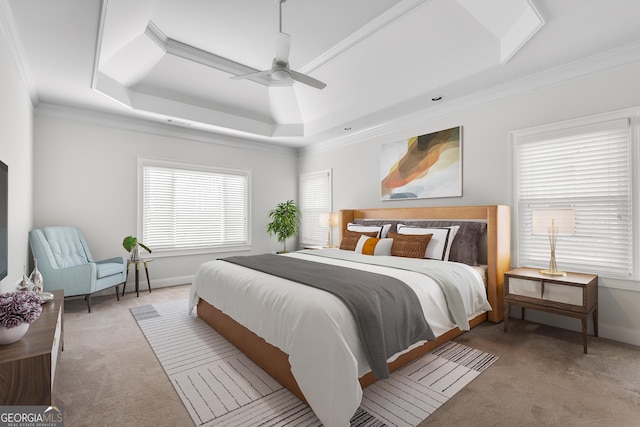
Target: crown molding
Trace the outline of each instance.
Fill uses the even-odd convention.
[[[364,128],[360,131],[319,142],[300,148],[300,153],[309,154],[332,150],[347,145],[357,143],[414,127],[422,123],[455,113],[476,108],[543,88],[561,84],[568,81],[616,68],[640,62],[640,42],[635,42],[597,55],[547,70],[484,90],[479,91],[447,102],[426,108]]]
[[[257,141],[195,129],[183,127],[186,122],[178,120],[167,122],[150,119],[136,118],[81,108],[44,103],[37,105],[35,111],[35,116],[67,120],[75,122],[119,129],[181,139],[233,148],[297,156],[298,148],[279,145],[268,142]]]
[[[534,4],[531,0],[526,0],[528,7],[519,18],[517,22],[504,36],[500,38],[500,63],[504,65],[545,25],[545,21],[541,14]]]
[[[97,83],[99,72],[100,57],[102,50],[101,48],[104,31],[104,27],[106,19],[106,15],[107,7],[108,0],[100,0],[100,18],[98,23],[98,27],[96,37],[96,41],[94,51],[95,52],[91,78],[91,87],[95,90]]]
[[[312,61],[301,67],[299,71],[306,74],[309,74],[320,68],[342,54],[397,20],[409,13],[414,9],[431,1],[432,0],[402,0],[375,18]]]
[[[22,44],[19,37],[14,17],[8,2],[4,1],[0,1],[0,34],[4,40],[10,55],[16,67],[23,84],[28,93],[33,107],[39,103],[39,99],[31,70],[27,60],[23,52]]]

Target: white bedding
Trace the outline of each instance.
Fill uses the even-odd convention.
[[[311,407],[325,426],[346,426],[360,404],[362,392],[358,379],[370,370],[360,344],[354,319],[345,305],[336,297],[326,292],[223,261],[216,260],[202,264],[194,280],[191,290],[190,312],[201,298],[205,300],[289,355],[293,375]],[[457,326],[449,313],[443,293],[434,281],[422,274],[411,271],[316,256],[306,251],[282,255],[387,274],[402,280],[414,290],[420,301],[426,318],[437,337]],[[464,264],[417,259],[417,263],[434,263],[450,265],[451,277],[469,282],[462,300],[469,319],[490,308],[488,304],[482,278],[478,271]],[[371,256],[335,249],[324,249],[321,251],[340,251],[354,259]]]

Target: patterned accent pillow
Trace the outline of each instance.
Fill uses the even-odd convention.
[[[425,228],[413,227],[409,227],[402,224],[397,224],[397,230],[399,234],[410,235],[418,235],[433,234],[425,253],[424,258],[440,260],[445,261],[449,260],[450,249],[455,236],[459,228],[459,226]]]
[[[388,233],[388,237],[393,238],[393,243],[391,249],[391,255],[395,256],[415,258],[424,258],[427,246],[433,235],[432,234],[414,235],[404,235],[396,233]]]
[[[393,239],[389,238],[378,238],[365,236],[361,236],[355,248],[355,252],[360,253],[366,255],[373,255],[377,256],[382,255],[391,256],[391,248],[393,243]]]
[[[346,230],[343,233],[343,237],[340,245],[340,249],[354,251],[359,240],[361,236],[376,237],[378,233],[377,231],[371,232],[358,232]]]

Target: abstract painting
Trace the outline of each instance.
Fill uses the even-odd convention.
[[[407,140],[381,145],[380,167],[381,185],[381,200],[400,200],[426,198],[453,197],[462,196],[461,137],[462,127],[456,127],[411,138]]]

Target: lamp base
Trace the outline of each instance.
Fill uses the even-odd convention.
[[[544,275],[555,276],[566,276],[567,274],[567,273],[563,271],[553,270],[540,270],[539,273]]]

